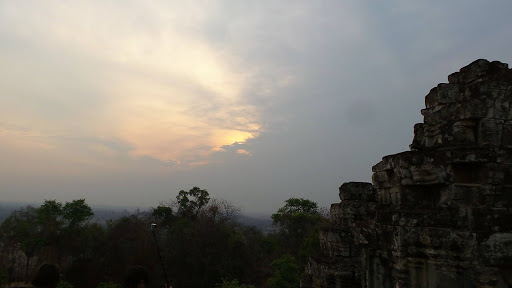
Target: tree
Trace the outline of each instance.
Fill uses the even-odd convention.
[[[322,218],[318,211],[318,207],[315,202],[301,198],[292,198],[285,200],[286,204],[282,207],[278,209],[277,213],[273,213],[271,217],[275,225],[279,226],[282,236],[282,240],[287,248],[288,252],[296,254],[305,239],[313,233],[322,219]]]
[[[62,204],[54,200],[46,200],[37,210],[37,219],[39,227],[40,227],[41,237],[44,241],[45,246],[51,246],[56,248],[59,244],[59,239],[63,224],[62,219]]]
[[[25,262],[25,278],[28,278],[30,264],[36,253],[39,259],[43,251],[52,251],[48,247],[58,247],[59,236],[62,225],[61,216],[61,212],[62,204],[54,200],[46,200],[39,208],[35,208],[28,206],[19,210],[15,211],[4,221],[0,227],[0,238],[3,243],[3,249],[9,251],[16,251],[18,246],[24,252],[26,257]]]
[[[272,214],[272,218],[274,223],[282,226],[286,226],[291,219],[298,216],[302,215],[315,216],[319,215],[318,206],[316,202],[311,201],[307,199],[299,198],[291,198],[285,201],[286,205],[278,209],[277,213]]]
[[[61,280],[58,284],[57,288],[73,288],[73,285],[72,285],[68,282]]]
[[[29,276],[29,269],[31,261],[38,251],[43,247],[45,240],[41,236],[41,229],[38,224],[38,213],[37,209],[30,206],[14,211],[9,217],[4,220],[0,226],[0,238],[4,244],[13,247],[18,246],[21,251],[23,251],[26,257],[25,262],[25,276],[27,280]]]
[[[156,271],[160,272],[159,261],[156,254],[156,249],[154,239],[152,238],[149,219],[140,214],[133,214],[110,222],[107,227],[105,247],[106,252],[102,261],[105,268],[101,269],[105,277],[104,281],[108,280],[118,283],[122,283],[125,274],[128,269],[134,265],[140,265],[148,269],[153,283],[165,283],[159,279],[160,274],[151,274]]]
[[[38,209],[38,215],[41,222],[46,222],[50,221],[53,222],[57,222],[62,215],[62,205],[61,203],[56,201],[57,200],[45,200],[45,202]]]
[[[83,224],[93,216],[92,209],[86,204],[84,199],[69,202],[63,205],[55,200],[46,200],[38,209],[30,206],[14,211],[0,226],[0,253],[2,257],[0,264],[6,263],[4,256],[9,255],[11,259],[8,270],[10,279],[15,274],[25,280],[29,279],[30,268],[35,266],[30,264],[35,258],[39,263],[47,261],[74,264],[76,260],[99,259],[102,255],[104,228],[97,224],[87,225]],[[24,265],[24,277],[17,273],[13,273],[16,267],[21,266],[17,256],[20,250],[25,254]]]
[[[108,282],[103,282],[98,285],[97,288],[121,288],[121,285],[117,283],[110,281]]]
[[[178,213],[180,216],[184,216],[188,217],[193,218],[197,217],[197,215],[202,207],[203,207],[208,203],[210,199],[209,194],[206,189],[201,189],[198,187],[194,187],[188,191],[181,190],[176,198],[178,202]]]
[[[176,287],[212,287],[221,282],[222,278],[231,279],[238,279],[245,282],[251,275],[249,257],[252,247],[248,247],[247,242],[235,221],[238,209],[228,202],[214,199],[210,202],[207,192],[196,187],[190,191],[182,191],[178,197],[178,212],[173,220],[172,225],[161,231],[162,256],[164,256],[169,275]],[[199,204],[190,205],[193,201]],[[186,196],[187,200],[183,200]]]
[[[268,288],[295,288],[300,286],[300,271],[295,259],[293,256],[287,254],[278,259],[274,260],[271,264],[272,269],[273,273],[272,277],[268,279]]]
[[[4,287],[2,286],[7,283],[8,278],[8,274],[6,270],[4,268],[0,268],[0,287]]]
[[[162,205],[160,205],[157,207],[152,209],[152,213],[151,214],[156,221],[161,223],[158,224],[162,227],[167,228],[171,225],[173,220],[175,217],[174,213],[171,207]]]
[[[69,227],[77,227],[81,225],[90,219],[94,214],[91,208],[85,203],[85,199],[80,199],[76,200],[71,201],[73,202],[68,202],[63,206],[62,211],[62,216],[68,223]]]
[[[217,284],[215,287],[218,288],[254,288],[254,286],[245,284],[239,284],[238,280],[235,279],[230,281],[223,279],[222,283]]]

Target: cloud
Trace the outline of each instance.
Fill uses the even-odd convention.
[[[424,107],[423,96],[438,82],[446,81],[446,75],[478,58],[510,62],[511,22],[507,20],[510,3],[464,2],[414,2],[402,0],[367,4],[361,1],[78,1],[0,1],[0,124],[1,181],[16,198],[21,183],[35,195],[43,190],[67,195],[71,190],[96,197],[97,203],[153,203],[166,198],[169,192],[198,186],[258,210],[276,208],[286,197],[297,196],[319,200],[325,205],[338,201],[336,189],[343,181],[369,181],[372,167],[382,156],[408,149],[414,124],[421,121],[420,109]]]
[[[51,141],[47,135],[43,135],[40,133],[29,129],[14,125],[6,123],[0,123],[0,138],[2,139],[1,144],[4,148],[14,149],[23,151],[40,150],[51,150],[55,148],[55,144]]]
[[[36,125],[41,130],[60,130],[71,136],[94,136],[110,137],[126,142],[131,149],[130,155],[138,157],[146,156],[175,163],[207,163],[208,155],[223,146],[257,137],[263,128],[260,112],[247,96],[251,85],[250,76],[259,72],[239,65],[236,55],[229,55],[224,48],[207,43],[200,29],[208,20],[208,9],[194,4],[161,3],[129,2],[108,3],[78,2],[71,4],[57,1],[43,4],[20,2],[1,2],[0,33],[15,43],[26,42],[30,48],[29,53],[39,50],[44,58],[54,58],[57,67],[38,59],[44,68],[37,70],[38,63],[12,63],[11,67],[25,66],[26,70],[14,76],[19,84],[24,72],[33,75],[31,81],[38,79],[51,79],[51,87],[44,82],[34,81],[32,88],[20,88],[10,84],[11,96],[5,101],[25,115],[36,112],[25,119],[11,115],[12,120]],[[12,97],[22,98],[21,103],[15,103]],[[20,54],[17,61],[22,62],[24,55]],[[58,72],[61,67],[70,73]],[[111,154],[101,147],[95,149]],[[64,114],[72,110],[74,114]],[[68,119],[62,122],[62,116]]]
[[[206,3],[173,1],[151,2],[96,3],[87,1],[70,4],[56,1],[43,4],[20,2],[2,2],[0,32],[16,43],[23,42],[43,56],[50,61],[38,60],[42,70],[24,62],[25,69],[17,77],[18,83],[27,69],[35,85],[22,89],[12,86],[13,93],[26,97],[22,104],[14,103],[23,115],[31,114],[26,120],[14,115],[8,118],[34,125],[41,130],[60,130],[71,135],[111,137],[125,142],[130,148],[129,155],[137,157],[149,156],[164,162],[181,163],[207,163],[209,155],[223,146],[254,139],[268,128],[276,129],[275,123],[289,120],[297,110],[274,111],[289,105],[291,100],[304,97],[310,83],[319,78],[317,59],[323,55],[334,55],[346,51],[349,41],[361,42],[365,27],[358,17],[357,5],[350,3],[331,9],[330,5],[306,3],[280,3],[268,4],[253,2],[247,6],[224,2]],[[305,90],[298,94],[285,90],[296,84]],[[343,43],[335,54],[330,45],[332,38],[337,43]],[[18,61],[22,62],[25,54],[20,54]],[[311,14],[327,16],[311,18]],[[338,73],[337,69],[325,72]],[[305,109],[312,106],[306,103]],[[10,67],[20,66],[14,63]]]

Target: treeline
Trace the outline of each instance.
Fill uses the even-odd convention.
[[[170,283],[175,287],[215,287],[224,288],[277,287],[282,288],[299,286],[299,280],[309,257],[313,256],[319,251],[318,228],[328,219],[320,212],[316,203],[305,199],[291,198],[271,217],[277,229],[274,233],[265,234],[259,229],[242,225],[237,221],[238,209],[226,201],[211,199],[206,190],[195,187],[187,191],[181,190],[175,200],[169,204],[162,204],[146,212],[140,212],[115,220],[110,220],[104,225],[89,222],[94,213],[83,198],[63,204],[54,200],[47,200],[38,208],[28,206],[13,212],[0,226],[0,284],[28,281],[38,266],[43,263],[54,263],[61,267],[62,275],[61,287],[89,288],[93,287],[110,288],[121,287],[125,272],[134,265],[142,265],[150,273],[151,287],[162,287],[165,282],[162,265],[165,269]],[[158,246],[161,258],[156,254]]]

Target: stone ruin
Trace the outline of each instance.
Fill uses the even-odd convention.
[[[478,60],[448,76],[448,81],[432,89],[425,98],[426,108],[421,111],[425,121],[414,126],[414,138],[409,151],[387,156],[372,168],[372,183],[345,183],[339,188],[341,202],[331,205],[332,226],[320,232],[322,255],[310,260],[301,287],[437,287],[512,287],[512,72],[505,63]]]

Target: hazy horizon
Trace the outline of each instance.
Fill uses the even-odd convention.
[[[41,203],[47,198],[64,202],[84,197],[89,205],[115,205],[152,208],[162,201],[173,201],[180,190],[188,190],[195,186],[208,190],[212,198],[226,199],[247,213],[272,214],[290,197],[308,198],[325,208],[338,201],[338,186],[347,181],[371,181],[371,168],[384,156],[407,150],[413,138],[413,124],[423,121],[420,111],[424,106],[424,96],[451,73],[479,58],[512,63],[512,21],[508,13],[512,8],[511,1],[391,1],[372,3],[360,1],[139,1],[0,1],[0,160],[0,201]]]
[[[151,208],[156,208],[156,206],[150,207],[139,207],[117,206],[90,205],[94,213],[94,215],[90,221],[104,224],[108,220],[114,220],[126,216],[135,214],[136,216],[140,212],[144,213],[147,212],[151,212]],[[255,226],[264,231],[268,230],[272,225],[271,214],[263,213],[238,211],[237,216],[237,221],[242,224],[249,226]],[[43,203],[36,202],[32,203],[28,202],[0,202],[0,214],[0,224],[15,211],[30,206],[34,208],[39,208]]]

